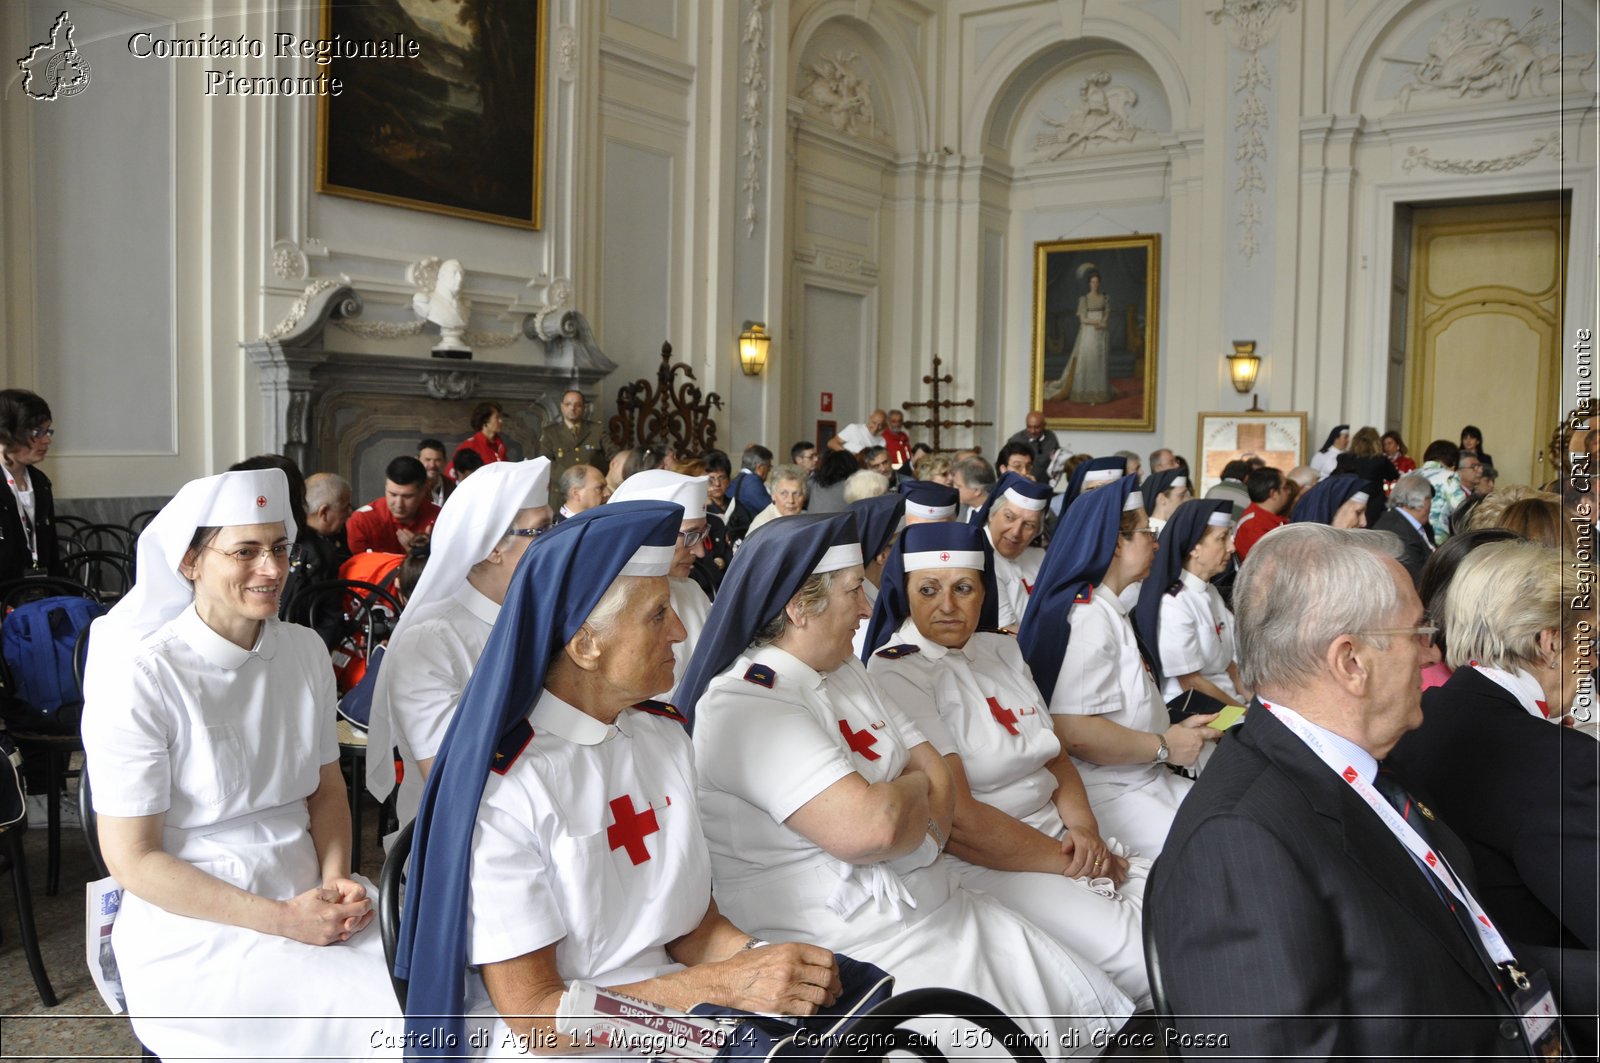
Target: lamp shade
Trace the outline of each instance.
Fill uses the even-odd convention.
[[[1243,340],[1233,340],[1234,353],[1226,356],[1233,385],[1238,393],[1248,393],[1254,388],[1260,365],[1260,358],[1254,353],[1256,345],[1255,341]]]
[[[761,374],[766,366],[771,339],[763,324],[758,322],[750,322],[740,334],[739,341],[740,364],[744,375],[756,376]]]

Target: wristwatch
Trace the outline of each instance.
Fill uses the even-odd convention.
[[[1154,758],[1154,763],[1163,764],[1168,763],[1170,756],[1170,749],[1164,735],[1158,735],[1159,746]]]

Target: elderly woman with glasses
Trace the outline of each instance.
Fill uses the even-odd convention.
[[[965,887],[997,897],[1108,974],[1136,1004],[1148,1005],[1150,998],[1141,934],[1142,899],[1149,861],[1123,858],[1101,836],[1080,775],[1053,732],[1047,708],[1012,637],[995,631],[996,597],[993,555],[980,528],[947,522],[909,527],[889,556],[868,636],[867,668],[886,696],[918,726],[950,766],[956,797],[947,861]]]
[[[83,736],[104,860],[124,892],[111,939],[135,1033],[164,1058],[235,1058],[241,1051],[276,1059],[370,1057],[393,1043],[399,1019],[373,917],[369,884],[350,875],[351,829],[335,731],[335,682],[325,647],[312,630],[276,620],[294,532],[282,470],[232,472],[191,482],[153,519],[138,541],[138,582],[108,615],[94,624],[86,680]]]
[[[1169,770],[1169,765],[1191,766],[1219,733],[1206,727],[1215,714],[1194,715],[1172,725],[1154,678],[1157,666],[1139,640],[1120,595],[1132,584],[1148,577],[1157,548],[1133,475],[1084,494],[1067,509],[1051,543],[1019,632],[1019,644],[1046,701],[1060,742],[1079,763],[1089,799],[1105,835],[1114,836],[1142,857],[1157,858],[1179,805],[1193,783]]]
[[[428,563],[391,636],[374,689],[369,726],[369,747],[377,751],[398,747],[405,767],[395,808],[401,826],[414,819],[423,784],[496,620],[517,565],[530,543],[553,523],[548,501],[549,459],[537,458],[521,462],[498,462],[484,466],[451,494],[437,519],[430,542]],[[397,786],[394,761],[386,755],[368,758],[367,779],[371,792],[381,801]]]
[[[1083,1050],[1132,1011],[1130,1002],[1101,971],[993,899],[960,887],[941,856],[952,825],[953,798],[949,767],[920,730],[883,696],[851,649],[854,632],[866,615],[862,545],[853,514],[789,517],[751,535],[735,558],[679,693],[692,720],[700,800],[719,900],[733,920],[766,940],[813,940],[894,974],[899,990],[945,985],[977,994],[1015,1016],[1051,1056]]]

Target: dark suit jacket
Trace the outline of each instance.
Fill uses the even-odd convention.
[[[1183,1054],[1269,1058],[1342,1056],[1472,1058],[1527,1055],[1519,1029],[1478,953],[1411,856],[1360,798],[1279,721],[1256,702],[1244,723],[1223,741],[1181,807],[1148,883],[1145,918],[1152,919],[1168,996],[1181,1034],[1226,1034],[1226,1047],[1185,1046]],[[1469,882],[1470,859],[1446,828],[1435,831],[1435,845]]]
[[[16,497],[4,482],[0,482],[0,581],[20,578],[33,564],[22,524]],[[39,566],[52,575],[60,576],[66,573],[61,563],[53,506],[53,495],[49,478],[36,467],[30,467],[29,478],[35,497],[35,517]]]
[[[1420,581],[1420,573],[1432,552],[1430,545],[1400,512],[1391,509],[1384,512],[1374,525],[1373,529],[1391,532],[1399,538],[1403,548],[1403,553],[1400,561],[1416,584]]]
[[[1600,744],[1587,735],[1532,717],[1500,686],[1470,667],[1457,670],[1446,683],[1423,694],[1424,725],[1404,738],[1386,760],[1395,773],[1462,837],[1473,858],[1479,881],[1477,896],[1512,944],[1544,947],[1544,962],[1569,1015],[1596,1012],[1596,949],[1600,947]],[[1555,947],[1571,951],[1570,955],[1550,957]]]

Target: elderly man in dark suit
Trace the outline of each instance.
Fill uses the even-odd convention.
[[[1374,523],[1374,529],[1393,533],[1400,541],[1402,549],[1399,561],[1411,576],[1414,585],[1420,585],[1421,570],[1436,547],[1428,517],[1434,492],[1432,484],[1420,473],[1410,473],[1398,480],[1391,491],[1388,501],[1388,510]]]
[[[1452,912],[1448,899],[1473,912],[1471,864],[1460,842],[1441,822],[1430,822],[1378,766],[1402,735],[1421,724],[1420,670],[1437,658],[1420,601],[1387,536],[1300,523],[1277,530],[1255,546],[1237,581],[1236,599],[1243,680],[1259,694],[1241,728],[1224,740],[1181,807],[1150,878],[1146,906],[1185,1056],[1284,1058],[1526,1057],[1530,1051],[1508,995],[1516,973],[1494,964],[1503,947]]]

